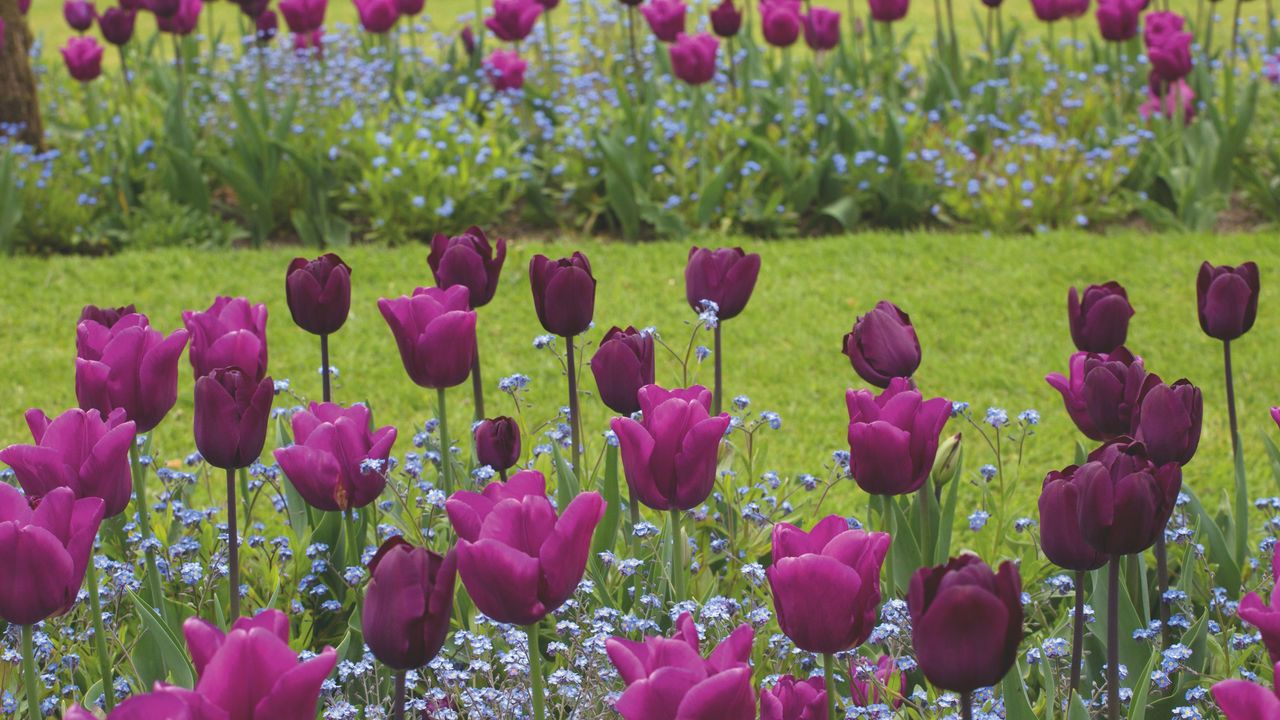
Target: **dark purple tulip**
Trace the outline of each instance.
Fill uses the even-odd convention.
[[[510,42],[520,42],[529,36],[538,18],[543,11],[543,7],[534,0],[494,0],[492,15],[485,19],[485,25],[498,39]]]
[[[477,608],[492,620],[525,626],[539,621],[569,599],[581,581],[589,555],[592,535],[604,512],[604,502],[598,492],[579,493],[559,515],[545,493],[545,481],[540,473],[529,471],[519,473],[508,483],[491,483],[483,493],[456,491],[445,505],[457,535],[458,573]]]
[[[145,8],[153,13],[157,19],[164,19],[174,17],[180,10],[184,0],[141,0]]]
[[[506,239],[499,238],[492,246],[481,228],[473,226],[464,233],[451,237],[439,233],[432,239],[430,255],[426,258],[438,287],[445,288],[461,284],[469,290],[471,308],[476,309],[489,303],[495,295],[506,254]]]
[[[839,44],[840,32],[840,20],[841,16],[839,12],[818,6],[813,6],[804,18],[804,35],[806,43],[810,48],[816,51],[831,50]]]
[[[1280,663],[1280,593],[1275,584],[1280,575],[1280,545],[1273,549],[1271,565],[1272,570],[1273,586],[1269,605],[1264,603],[1256,592],[1251,592],[1241,599],[1238,608],[1238,614],[1241,619],[1258,629],[1272,663]]]
[[[754,290],[761,264],[761,257],[755,253],[748,254],[741,247],[711,249],[695,247],[690,248],[685,270],[686,300],[694,312],[703,312],[702,301],[709,300],[717,304],[717,318],[723,322],[739,315],[745,308]]]
[[[361,25],[366,31],[377,34],[387,33],[393,28],[399,18],[399,14],[395,0],[354,0]]]
[[[890,545],[888,533],[852,530],[844,517],[832,515],[820,521],[808,532],[784,522],[775,524],[772,533],[772,564],[766,571],[780,628],[801,650],[821,654],[832,654],[856,647],[866,641],[877,621],[880,601],[880,571]]]
[[[606,333],[590,362],[602,402],[613,411],[628,417],[641,409],[638,396],[639,389],[655,382],[654,341],[652,335],[629,326],[625,331],[615,326]]]
[[[616,637],[606,640],[606,651],[626,687],[613,708],[625,720],[689,719],[712,718],[719,720],[756,720],[755,693],[751,681],[750,655],[755,633],[749,624],[740,625],[703,659],[698,631],[689,613],[685,612],[676,620],[673,638],[647,636],[642,642]]]
[[[929,682],[940,688],[962,693],[999,684],[1016,660],[1023,633],[1022,585],[1016,565],[1008,561],[1002,562],[997,573],[975,555],[964,554],[938,566],[920,568],[911,579],[907,601],[912,624],[912,641],[919,668]]]
[[[385,476],[382,471],[370,468],[367,463],[371,461],[384,467],[397,435],[396,428],[389,426],[373,429],[371,410],[360,403],[345,408],[335,403],[312,403],[309,410],[294,413],[291,420],[295,444],[274,450],[274,455],[286,477],[307,503],[319,509],[334,512],[363,507],[376,500],[385,487]]]
[[[460,37],[465,51],[468,56],[474,55],[477,49],[477,45],[474,32],[469,25],[463,28],[460,33]]]
[[[425,0],[395,0],[395,4],[400,15],[407,17],[414,17],[420,14],[423,10],[425,6]]]
[[[674,42],[679,34],[685,31],[686,5],[678,0],[651,0],[639,8],[641,12],[654,34],[660,41],[669,43]]]
[[[669,45],[668,49],[673,71],[678,78],[691,85],[699,85],[709,82],[714,78],[717,65],[716,58],[719,42],[711,33],[701,33],[691,36],[682,32],[677,35],[675,42]]]
[[[321,29],[324,23],[328,0],[282,0],[279,4],[279,10],[283,14],[290,31],[298,35],[307,36]]]
[[[723,38],[730,38],[736,36],[741,28],[742,20],[742,14],[734,5],[732,0],[721,0],[720,4],[710,11],[709,16],[714,33]]]
[[[822,676],[813,676],[804,680],[799,680],[790,675],[781,676],[772,688],[760,690],[760,720],[828,720],[825,685]]]
[[[1126,42],[1137,35],[1143,4],[1140,0],[1098,0],[1096,12],[1096,18],[1101,36],[1106,40],[1112,42]]]
[[[1247,262],[1239,266],[1212,266],[1207,261],[1201,266],[1197,280],[1197,305],[1199,321],[1203,331],[1211,337],[1225,341],[1235,340],[1250,330],[1255,322],[1260,284],[1258,265],[1253,262]]]
[[[262,13],[266,11],[269,5],[269,0],[232,0],[238,6],[242,15],[250,19],[256,20]]]
[[[437,389],[452,387],[463,383],[470,373],[476,352],[476,313],[469,309],[468,292],[464,286],[454,286],[448,289],[432,288],[417,288],[412,296],[404,296],[394,299],[383,298],[378,301],[378,306],[393,334],[405,369],[413,381],[421,387]]]
[[[456,553],[452,550],[444,557],[425,548],[413,546],[400,536],[394,536],[382,544],[368,565],[369,575],[361,616],[364,640],[377,659],[393,669],[407,670],[424,666],[440,652],[449,631],[456,575]]]
[[[103,516],[103,500],[92,496],[77,500],[73,491],[66,487],[55,488],[42,497],[33,509],[28,499],[12,486],[0,482],[0,576],[5,579],[0,585],[0,618],[14,625],[29,625],[66,612],[72,607],[82,584],[98,529]]]
[[[1132,428],[1132,419],[1147,391],[1160,381],[1157,376],[1147,374],[1141,359],[1134,356],[1123,346],[1110,353],[1074,353],[1069,362],[1069,377],[1054,372],[1046,376],[1046,381],[1062,394],[1067,412],[1083,434],[1093,440],[1108,440],[1129,434]]]
[[[96,15],[95,9],[92,3],[85,0],[66,0],[63,5],[63,11],[64,19],[70,27],[81,34],[91,28],[94,22]]]
[[[28,13],[31,5],[32,0],[18,0],[17,4],[18,8],[20,14],[25,17]]]
[[[767,43],[776,47],[785,48],[794,44],[798,38],[802,27],[802,21],[800,12],[799,3],[791,0],[770,0],[760,4],[761,29],[763,36]]]
[[[278,17],[275,10],[267,9],[255,17],[255,36],[260,43],[268,43],[276,37],[278,30]]]
[[[626,479],[637,500],[655,510],[688,510],[704,502],[714,487],[720,445],[730,421],[728,414],[710,416],[711,393],[704,386],[667,390],[655,385],[647,385],[637,393],[643,416],[639,422],[630,418],[613,418],[611,428],[617,434]]]
[[[1032,8],[1037,19],[1043,22],[1054,22],[1063,18],[1063,14],[1062,4],[1061,0],[1031,0]]]
[[[266,376],[268,364],[266,325],[268,317],[267,307],[263,304],[251,305],[246,299],[218,296],[207,311],[183,311],[183,321],[190,334],[190,348],[189,357],[196,379],[210,374],[215,368],[238,367],[256,381]]]
[[[587,258],[582,252],[576,252],[570,257],[553,260],[539,254],[531,259],[529,269],[530,282],[536,313],[541,324],[548,332],[563,337],[570,337],[580,334],[590,327],[594,313],[596,282]]]
[[[157,14],[157,25],[160,30],[174,35],[185,36],[195,31],[203,8],[203,0],[181,0],[180,5],[176,13],[166,17],[162,17]]]
[[[248,467],[262,454],[274,392],[273,381],[268,377],[259,381],[236,368],[218,368],[195,382],[194,431],[197,448],[204,460],[212,466],[224,469],[235,469]]]
[[[307,332],[318,335],[325,335],[337,332],[344,324],[349,314],[351,291],[351,269],[337,254],[328,253],[313,260],[298,257],[291,261],[286,272],[286,299],[295,324]]]
[[[867,0],[872,19],[881,22],[892,22],[904,19],[909,9],[909,0]]]
[[[865,656],[856,655],[850,662],[850,683],[851,699],[856,706],[863,707],[870,705],[890,704],[895,710],[903,704],[903,698],[907,696],[907,678],[905,673],[898,673],[898,688],[890,688],[890,682],[896,670],[895,662],[887,655],[881,655],[873,666]]]
[[[1051,563],[1068,570],[1088,571],[1100,568],[1110,559],[1108,555],[1096,549],[1084,539],[1079,518],[1081,487],[1076,481],[1079,466],[1071,465],[1059,471],[1051,471],[1045,477],[1038,503],[1040,518],[1042,550]]]
[[[97,409],[104,417],[117,409],[123,409],[128,419],[134,422],[139,433],[147,433],[157,427],[176,402],[178,363],[188,338],[187,330],[177,329],[167,337],[149,325],[146,316],[134,313],[120,317],[118,321],[108,326],[91,319],[81,321],[77,328],[77,349],[75,385],[78,402],[82,409]]]
[[[1112,281],[1105,284],[1088,286],[1081,295],[1074,286],[1068,293],[1068,317],[1071,337],[1078,350],[1086,352],[1110,353],[1125,343],[1129,323],[1134,311],[1128,300],[1126,291],[1119,283]]]
[[[1193,65],[1191,50],[1193,35],[1184,32],[1171,34],[1163,37],[1157,45],[1147,47],[1147,52],[1153,71],[1166,83],[1174,83],[1184,78],[1191,72]]]
[[[72,78],[83,83],[92,81],[101,75],[101,64],[103,49],[94,37],[81,36],[69,38],[67,42],[60,50],[69,73]]]
[[[1157,465],[1175,462],[1184,466],[1194,457],[1200,437],[1203,403],[1201,390],[1186,379],[1181,379],[1170,385],[1160,383],[1153,385],[1147,392],[1133,418],[1134,438],[1144,445],[1151,460]]]
[[[479,464],[488,466],[498,472],[506,471],[518,463],[521,453],[521,435],[518,423],[510,417],[501,416],[480,421],[474,429],[473,434],[476,447],[476,459]]]
[[[893,378],[911,376],[919,366],[921,359],[921,347],[909,316],[890,301],[882,300],[868,313],[857,318],[850,332],[844,336],[843,351],[860,377],[870,384],[883,388],[888,386]]]
[[[92,321],[109,329],[128,316],[138,314],[134,303],[119,307],[100,307],[90,304],[83,307],[78,322]]]
[[[1148,47],[1159,44],[1166,36],[1182,32],[1185,25],[1185,18],[1176,13],[1167,11],[1158,11],[1145,14],[1143,32],[1144,42]]]
[[[1087,13],[1089,5],[1089,0],[1058,0],[1059,11],[1062,19],[1075,19],[1081,17]]]
[[[1080,525],[1085,539],[1099,551],[1111,555],[1122,555],[1142,552],[1151,547],[1165,527],[1174,509],[1181,484],[1181,468],[1174,462],[1158,466],[1150,460],[1143,444],[1125,439],[1104,445],[1090,454],[1089,462],[1077,469],[1074,482],[1078,488]]]
[[[135,438],[135,424],[126,420],[124,412],[118,410],[105,419],[95,410],[70,409],[51,421],[40,409],[31,409],[24,415],[35,443],[31,445],[12,445],[0,451],[0,461],[10,466],[28,499],[40,499],[58,487],[70,488],[77,498],[95,497],[104,500],[104,517],[114,517],[126,508],[132,492],[132,480],[129,453]]]
[[[899,495],[917,491],[928,477],[936,457],[940,435],[950,415],[951,404],[944,398],[923,399],[922,394],[911,388],[910,380],[896,377],[878,397],[868,390],[850,390],[845,394],[849,414],[848,439],[850,446],[850,471],[857,484],[866,492],[877,495]]]

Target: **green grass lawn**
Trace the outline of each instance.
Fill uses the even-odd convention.
[[[970,402],[978,417],[993,404],[1014,414],[1028,407],[1039,410],[1043,420],[1026,456],[1022,494],[1036,489],[1045,471],[1072,462],[1077,434],[1043,375],[1065,369],[1072,347],[1066,327],[1065,298],[1069,286],[1116,279],[1127,285],[1135,310],[1129,346],[1169,382],[1185,375],[1203,388],[1206,409],[1201,450],[1185,477],[1205,498],[1230,486],[1229,447],[1219,345],[1202,334],[1195,316],[1195,275],[1202,259],[1232,264],[1253,258],[1263,269],[1264,296],[1256,328],[1235,345],[1241,425],[1255,492],[1275,494],[1259,435],[1276,432],[1267,408],[1280,402],[1280,366],[1272,356],[1280,331],[1269,295],[1270,269],[1280,267],[1280,245],[1263,236],[1102,236],[1075,234],[990,239],[973,236],[876,234],[747,245],[764,256],[759,284],[745,314],[725,325],[727,393],[749,395],[753,411],[774,410],[783,416],[783,430],[769,434],[766,467],[784,473],[821,472],[832,451],[845,447],[844,389],[862,386],[839,347],[855,316],[882,298],[891,298],[911,314],[925,351],[917,379],[924,392]],[[0,323],[0,376],[7,379],[8,393],[0,421],[0,442],[27,441],[21,413],[31,405],[55,412],[73,404],[74,327],[81,305],[135,303],[163,330],[179,326],[181,310],[206,307],[215,294],[243,295],[270,306],[270,371],[305,395],[319,395],[317,341],[292,325],[283,294],[283,270],[297,250],[132,253],[110,258],[10,258],[0,269],[4,300]],[[563,378],[553,357],[531,345],[541,330],[533,311],[525,270],[533,252],[587,251],[598,276],[597,327],[587,335],[593,345],[611,324],[655,325],[672,344],[686,343],[692,313],[684,303],[682,273],[687,243],[624,244],[582,241],[549,246],[520,243],[511,249],[497,299],[480,311],[480,339],[491,414],[511,412],[511,403],[494,388],[499,377],[520,371],[532,377],[530,419],[542,419],[564,403]],[[375,303],[378,297],[405,293],[431,280],[422,245],[394,249],[358,247],[342,253],[354,270],[353,310],[347,326],[333,338],[334,362],[341,372],[336,399],[371,402],[379,422],[400,426],[399,453],[408,450],[413,426],[434,415],[434,395],[410,383]],[[170,459],[191,451],[191,375],[184,357],[178,405],[160,431],[158,442]],[[584,428],[594,443],[606,426],[607,411],[592,397],[584,401]],[[464,428],[471,404],[466,387],[451,392],[453,427]],[[968,477],[992,458],[970,442],[966,460]],[[675,362],[664,354],[659,357],[658,382],[678,383]],[[709,362],[697,379],[710,383]],[[588,372],[583,386],[595,392]]]

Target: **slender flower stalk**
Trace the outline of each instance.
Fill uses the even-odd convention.
[[[837,718],[837,691],[834,668],[834,653],[823,653],[823,662],[824,679],[827,707],[827,717],[832,719]]]
[[[22,645],[22,664],[25,686],[29,720],[42,720],[42,715],[34,648],[34,625],[27,624],[21,627]]]
[[[1083,648],[1085,616],[1084,607],[1084,582],[1086,575],[1086,571],[1076,571],[1075,576],[1075,606],[1073,616],[1073,640],[1069,692],[1078,692],[1080,682]]]
[[[581,480],[580,473],[581,437],[580,420],[575,357],[575,349],[573,336],[568,336],[566,340],[567,367],[572,451],[572,464],[575,475]]]
[[[712,415],[719,415],[722,410],[723,389],[722,378],[722,340],[721,342],[722,332],[721,323],[717,322],[714,329],[714,390]]]
[[[533,716],[536,720],[545,720],[542,661],[540,647],[538,639],[538,626],[536,622],[525,626],[528,642],[527,653],[528,657],[531,683],[530,691]]]
[[[149,506],[146,494],[146,467],[142,465],[138,445],[134,444],[129,448],[138,525],[143,544],[146,567],[144,582],[152,605],[158,612],[165,613],[165,607],[159,584],[159,575],[152,540],[152,534],[149,515]]]
[[[321,334],[320,339],[321,365],[322,383],[322,393],[323,401],[327,403],[332,401],[331,386],[328,334]]]
[[[962,720],[973,720],[972,703],[972,695],[970,691],[961,692],[961,700],[960,698]]]
[[[448,429],[446,400],[444,387],[437,388],[440,437],[440,457],[442,482],[446,494],[452,494],[454,487],[452,469],[449,433]]]
[[[685,584],[685,572],[683,556],[683,546],[681,538],[681,529],[680,510],[673,507],[670,511],[671,527],[671,537],[670,554],[673,596],[673,601],[678,602],[687,599]]]
[[[406,685],[406,671],[400,670],[395,673],[395,696],[393,704],[393,720],[405,720],[405,708],[407,700]]]
[[[1119,623],[1118,612],[1119,582],[1121,555],[1113,555],[1109,563],[1108,582],[1107,651],[1107,703],[1109,720],[1119,720],[1121,716],[1119,689]]]
[[[226,471],[226,484],[228,515],[228,526],[227,533],[229,568],[229,591],[231,619],[240,618],[240,600],[239,595],[240,581],[236,497],[236,470],[229,467]]]
[[[1224,374],[1236,483],[1236,491],[1235,522],[1243,527],[1244,531],[1237,530],[1235,534],[1235,543],[1236,557],[1242,560],[1245,556],[1247,539],[1247,524],[1248,503],[1247,488],[1244,484],[1244,468],[1239,436],[1234,387],[1234,380],[1230,340],[1223,340]]]
[[[99,593],[99,583],[97,567],[91,552],[86,575],[90,608],[100,675],[105,707],[109,713],[115,706],[114,688],[112,682],[112,666],[103,625]]]
[[[1158,600],[1161,629],[1162,646],[1168,648],[1173,642],[1169,619],[1169,607],[1165,600],[1165,596],[1168,590],[1167,549],[1164,528],[1161,529],[1154,546],[1154,553],[1157,563]]]

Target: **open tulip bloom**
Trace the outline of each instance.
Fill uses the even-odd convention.
[[[274,450],[275,457],[285,475],[308,504],[321,510],[333,512],[346,512],[363,507],[377,499],[384,489],[386,463],[397,436],[396,428],[389,426],[372,429],[372,413],[366,405],[358,404],[345,408],[338,404],[312,402],[308,410],[294,413],[291,420],[295,444]]]
[[[139,433],[148,433],[158,426],[176,402],[179,359],[188,341],[188,330],[178,329],[166,336],[150,326],[146,316],[133,312],[113,317],[90,312],[77,326],[75,386],[78,403],[85,410],[98,410],[104,417],[122,408]]]

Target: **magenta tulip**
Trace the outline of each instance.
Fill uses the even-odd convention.
[[[495,296],[506,255],[507,241],[501,237],[491,244],[483,230],[475,225],[459,235],[450,237],[439,233],[433,238],[427,261],[437,285],[443,289],[462,284],[468,289],[470,306],[474,309],[488,304]],[[515,68],[504,61],[499,67],[504,70]],[[523,64],[518,73],[522,82]],[[518,58],[514,53],[508,53],[513,57]]]
[[[206,462],[215,467],[226,469],[235,469],[247,467],[257,460],[263,450],[274,392],[274,382],[268,377],[258,381],[236,368],[219,368],[195,382],[194,421],[194,432],[197,448]]]
[[[494,0],[492,15],[485,19],[485,25],[498,39],[510,42],[520,42],[528,37],[544,8],[534,0]]]
[[[1273,585],[1269,604],[1263,602],[1260,596],[1255,592],[1248,593],[1239,601],[1238,614],[1241,619],[1258,629],[1264,645],[1267,650],[1272,663],[1280,663],[1280,593],[1276,586],[1276,578],[1280,578],[1280,544],[1273,548],[1271,564]]]
[[[196,29],[203,6],[202,0],[181,0],[175,13],[167,16],[162,16],[157,13],[157,26],[161,31],[174,35],[183,36],[190,35]]]
[[[734,5],[733,0],[722,0],[719,4],[708,13],[714,33],[723,38],[731,38],[737,35],[742,25],[742,12]]]
[[[720,42],[710,33],[701,33],[691,36],[681,32],[677,36],[674,42],[669,45],[668,49],[673,71],[677,78],[691,85],[699,85],[711,81],[714,77],[716,69],[716,56]]]
[[[83,33],[92,27],[96,14],[93,4],[85,0],[66,0],[63,5],[63,16],[68,25],[77,32]]]
[[[703,312],[703,301],[713,301],[717,307],[716,316],[721,321],[727,321],[741,314],[750,299],[756,284],[761,265],[760,254],[746,252],[740,247],[710,249],[693,246],[689,252],[684,273],[686,301],[694,312]]]
[[[676,41],[678,34],[685,32],[686,12],[687,8],[684,3],[679,0],[651,0],[639,8],[655,36],[662,42],[671,43]]]
[[[893,661],[888,655],[881,655],[873,665],[863,655],[852,658],[850,665],[850,683],[851,699],[856,706],[863,707],[871,705],[889,705],[895,709],[901,706],[907,694],[907,673],[897,672],[898,679],[897,687],[890,687],[896,668]]]
[[[1162,86],[1161,90],[1148,89],[1148,99],[1138,107],[1139,116],[1147,122],[1157,118],[1181,118],[1184,124],[1189,124],[1196,114],[1196,96],[1190,85],[1183,79],[1170,84],[1159,81]],[[1153,78],[1159,80],[1153,73]]]
[[[841,15],[839,12],[818,6],[814,6],[804,17],[804,35],[806,43],[810,48],[816,51],[824,51],[833,49],[839,44]]]
[[[760,690],[760,720],[828,720],[827,698],[823,678],[817,675],[804,680],[799,680],[790,675],[783,675],[771,688]]]
[[[613,411],[625,416],[633,415],[641,409],[638,395],[641,388],[654,383],[655,375],[654,340],[650,333],[629,327],[625,331],[615,326],[606,333],[590,362],[591,369],[597,384],[601,401]]]
[[[295,444],[274,450],[274,455],[284,474],[307,503],[321,510],[337,512],[365,506],[377,499],[384,488],[386,463],[397,434],[396,429],[390,426],[372,429],[372,413],[366,405],[358,404],[345,408],[335,403],[312,403],[309,410],[296,412],[291,418]]]
[[[455,583],[456,555],[453,550],[443,557],[424,548],[411,545],[400,536],[394,536],[382,544],[368,565],[370,577],[365,593],[361,616],[364,640],[379,661],[393,669],[404,670],[421,667],[433,659],[442,648],[449,631]]]
[[[1218,682],[1211,687],[1213,697],[1226,720],[1273,720],[1280,716],[1280,692],[1247,680],[1229,679]],[[1273,667],[1273,682],[1280,682],[1280,662]]]
[[[866,390],[850,390],[846,392],[846,402],[849,415],[848,440],[850,447],[850,471],[856,483],[866,492],[878,495],[899,495],[917,491],[928,477],[936,457],[941,432],[950,416],[950,403],[944,398],[923,399],[922,394],[912,388],[909,380],[900,377],[892,380],[887,388],[877,396]]]
[[[909,316],[890,301],[882,300],[869,312],[856,319],[851,331],[844,336],[843,352],[849,358],[853,368],[862,379],[875,386],[883,388],[888,386],[894,377],[912,377],[921,362],[921,347]]]
[[[301,36],[309,36],[321,29],[324,23],[328,0],[281,0],[279,7],[291,32]]]
[[[767,43],[776,47],[785,48],[794,44],[798,38],[802,27],[802,22],[799,3],[792,0],[769,0],[760,4],[761,31]]]
[[[1118,283],[1113,281],[1102,285],[1090,285],[1081,293],[1074,287],[1070,289],[1068,296],[1068,317],[1071,336],[1078,350],[1086,352],[1109,353],[1124,345],[1130,320],[1134,311],[1128,300],[1126,290]]]
[[[136,11],[120,7],[114,7],[106,10],[98,18],[98,25],[104,39],[109,43],[116,46],[123,46],[131,40],[134,31],[136,16]]]
[[[146,316],[134,313],[124,315],[109,326],[91,318],[82,320],[77,327],[76,393],[80,408],[97,410],[105,416],[121,408],[141,433],[147,433],[157,427],[176,402],[178,362],[188,339],[188,331],[179,328],[166,337],[149,325]]]
[[[0,574],[5,580],[0,586],[0,618],[11,624],[29,625],[66,612],[71,608],[81,587],[104,510],[104,501],[94,496],[77,500],[71,488],[60,487],[50,490],[32,507],[31,500],[9,485],[0,482]]]
[[[1161,380],[1156,376],[1147,374],[1143,362],[1122,346],[1110,353],[1074,353],[1069,360],[1069,377],[1056,372],[1046,376],[1046,381],[1062,395],[1067,412],[1080,431],[1093,440],[1105,440],[1127,435],[1132,429],[1133,418],[1147,392]]]
[[[245,299],[218,296],[207,311],[184,311],[183,321],[190,334],[190,349],[189,356],[196,378],[203,377],[218,368],[236,367],[257,381],[266,376],[268,364],[266,325],[269,314],[264,304],[252,305]]]
[[[396,5],[395,0],[354,0],[361,25],[366,31],[377,34],[383,34],[389,32],[394,26],[399,17],[399,12]]]
[[[872,19],[879,22],[894,22],[903,19],[909,10],[909,0],[867,0]]]
[[[71,489],[77,499],[92,497],[103,499],[103,517],[114,517],[126,508],[132,492],[132,483],[129,453],[135,438],[135,424],[127,420],[123,411],[117,410],[104,420],[97,410],[69,409],[52,421],[39,409],[31,409],[24,415],[34,440],[34,445],[12,445],[0,451],[0,460],[11,467],[28,498],[40,499],[59,486]]]
[[[417,288],[412,295],[393,299],[383,298],[378,301],[378,306],[396,341],[404,368],[412,380],[421,387],[439,389],[456,386],[464,382],[470,373],[476,352],[476,313],[470,309],[468,289],[460,284],[447,288]]]
[[[486,74],[494,90],[500,92],[508,90],[517,90],[523,87],[528,63],[520,57],[517,52],[510,50],[494,50],[483,62]]]
[[[82,82],[89,82],[97,78],[101,73],[101,65],[103,49],[96,39],[89,37],[71,37],[60,50],[69,73],[73,79]]]
[[[1126,42],[1137,35],[1142,10],[1145,4],[1142,0],[1098,0],[1097,8],[1095,14],[1101,36],[1106,40],[1112,42]]]
[[[351,297],[351,268],[336,254],[328,253],[313,260],[297,257],[291,261],[286,271],[286,299],[295,324],[303,330],[316,335],[326,335],[335,333],[344,325],[349,313]]]
[[[553,260],[542,255],[536,255],[530,260],[529,277],[536,313],[540,322],[548,332],[563,337],[574,337],[590,327],[594,313],[596,282],[587,258],[582,252],[574,252],[570,257]]]

